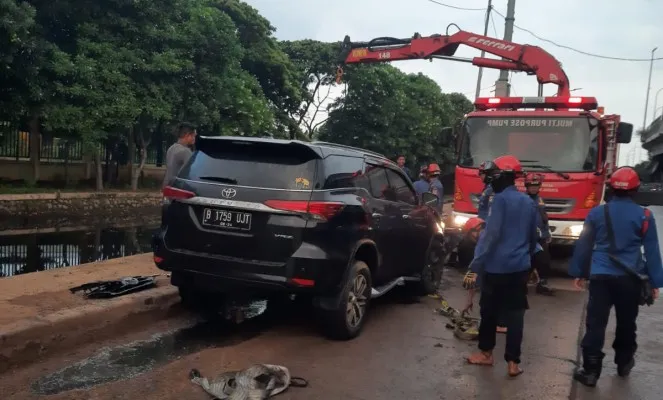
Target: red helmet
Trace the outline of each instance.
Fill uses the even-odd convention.
[[[544,176],[542,174],[532,173],[527,173],[525,177],[525,186],[540,186],[544,180]]]
[[[441,170],[438,164],[434,163],[431,163],[428,167],[428,173],[431,174],[440,174]]]
[[[467,233],[471,231],[481,229],[485,223],[486,222],[482,219],[478,217],[473,217],[466,221],[462,228],[462,233]]]
[[[515,157],[511,155],[505,155],[497,158],[493,161],[495,165],[501,172],[514,173],[518,175],[522,174],[522,166],[519,160]]]
[[[633,190],[639,187],[641,182],[639,177],[637,173],[633,168],[629,167],[620,167],[610,176],[609,183],[612,188],[616,190]]]

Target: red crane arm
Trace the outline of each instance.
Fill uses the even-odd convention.
[[[530,45],[522,45],[460,30],[452,35],[434,35],[427,37],[423,37],[416,33],[412,39],[376,38],[369,42],[351,43],[349,36],[345,37],[342,48],[342,62],[346,64],[363,63],[389,62],[393,61],[436,58],[467,62],[479,67],[526,72],[529,76],[535,74],[540,85],[550,83],[557,85],[557,96],[570,96],[569,80],[560,63],[554,56],[539,47]],[[457,47],[462,44],[469,46],[503,58],[503,60],[479,57],[469,58],[454,57]]]

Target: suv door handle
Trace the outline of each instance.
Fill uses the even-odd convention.
[[[382,214],[375,212],[371,214],[372,218],[381,218],[382,216]]]
[[[401,218],[405,219],[409,219],[411,218],[409,214],[405,214],[401,216],[403,217]]]

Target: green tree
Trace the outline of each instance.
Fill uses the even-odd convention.
[[[361,65],[351,69],[345,76],[348,87],[346,95],[336,101],[327,122],[323,127],[320,134],[320,139],[366,148],[391,157],[404,154],[411,164],[435,161],[441,163],[452,163],[454,151],[452,138],[443,135],[444,128],[453,126],[467,112],[471,110],[471,102],[459,94],[444,94],[435,82],[422,74],[406,74],[391,65]]]
[[[266,129],[264,133],[272,133],[278,136],[287,136],[294,137],[299,129],[290,116],[292,112],[296,111],[301,103],[303,91],[300,86],[296,69],[273,35],[276,30],[267,19],[261,16],[257,10],[246,3],[238,0],[209,0],[215,3],[220,10],[229,15],[236,27],[237,31],[236,36],[244,50],[241,65],[246,72],[245,79],[249,76],[255,76],[269,105],[274,118],[274,125]]]
[[[316,131],[328,118],[328,104],[334,85],[340,47],[340,43],[328,43],[308,39],[296,41],[281,41],[281,46],[288,55],[296,67],[303,97],[299,108],[291,112],[291,116],[302,129],[306,139],[312,139]]]

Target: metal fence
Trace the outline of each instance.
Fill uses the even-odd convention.
[[[83,143],[77,139],[62,138],[46,135],[41,135],[39,150],[39,161],[56,162],[81,162],[84,156]],[[30,136],[28,132],[20,131],[16,125],[6,121],[0,121],[0,157],[18,160],[28,160],[30,156]],[[159,166],[163,165],[167,148],[174,143],[174,138],[169,137],[164,140],[152,140],[147,147],[147,153],[146,164]],[[126,164],[128,149],[126,143],[120,143],[111,147],[105,144],[99,144],[102,152],[102,160],[112,159],[115,161],[120,160],[121,165]],[[140,153],[137,148],[134,161],[137,165],[140,161]]]

